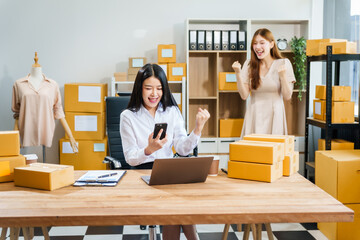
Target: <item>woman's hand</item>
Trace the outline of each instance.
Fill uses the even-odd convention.
[[[148,145],[145,149],[145,155],[150,155],[156,151],[160,149],[166,144],[167,140],[167,133],[166,136],[161,140],[160,141],[160,137],[163,131],[163,129],[161,129],[156,137],[156,138],[153,139],[153,133],[150,134],[148,138]]]
[[[235,61],[232,66],[233,70],[234,68],[235,73],[240,73],[241,69],[241,64],[237,61]]]
[[[205,109],[198,108],[198,113],[196,115],[196,120],[194,132],[196,135],[200,135],[203,128],[205,124],[210,117],[210,113]]]
[[[72,135],[70,138],[69,136],[70,144],[74,153],[78,153],[78,145],[76,141]]]

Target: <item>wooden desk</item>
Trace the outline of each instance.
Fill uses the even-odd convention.
[[[0,184],[0,227],[36,226],[109,225],[126,225],[205,224],[238,223],[325,222],[342,222],[353,221],[354,212],[298,174],[288,177],[284,177],[273,183],[268,183],[231,179],[223,175],[208,178],[205,183],[153,186],[148,186],[140,179],[141,175],[149,174],[149,170],[129,170],[116,187],[66,187],[52,192],[27,188],[15,187],[13,182]],[[77,178],[86,171],[76,171]]]

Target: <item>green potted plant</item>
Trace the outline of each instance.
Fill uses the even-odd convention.
[[[297,38],[296,36],[291,39],[290,44],[291,49],[294,54],[294,63],[295,67],[294,72],[296,80],[296,84],[295,84],[299,90],[299,92],[298,97],[301,102],[302,98],[302,93],[305,91],[306,87],[306,41],[303,37]]]

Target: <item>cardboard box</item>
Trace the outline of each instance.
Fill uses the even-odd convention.
[[[354,121],[354,102],[332,102],[332,123],[353,123]],[[325,100],[322,100],[314,99],[313,105],[314,109],[314,119],[322,120],[325,121],[326,119],[326,104]]]
[[[327,223],[318,223],[318,229],[330,240],[343,240],[352,239],[360,239],[360,204],[345,204],[345,206],[353,210],[354,212],[354,221],[352,222]]]
[[[48,190],[53,190],[70,185],[74,183],[74,167],[72,166],[54,164],[35,163],[21,167],[14,168],[14,182],[16,186],[25,187]]]
[[[281,135],[261,134],[249,134],[251,135],[247,135],[242,139],[247,140],[255,141],[270,142],[276,142],[283,143],[284,145],[284,155],[289,155],[293,154],[295,147],[295,136],[291,135]]]
[[[271,165],[267,164],[252,163],[232,161],[228,161],[228,177],[233,178],[238,178],[242,179],[259,181],[268,182],[272,182],[282,177],[283,171],[283,161],[281,161]]]
[[[158,62],[161,63],[175,63],[176,61],[176,45],[174,44],[165,45],[163,44],[159,44],[158,47]]]
[[[179,108],[182,113],[182,93],[172,93],[175,100],[178,105]]]
[[[108,144],[107,137],[102,140],[78,140],[78,150],[79,150],[77,154],[73,153],[69,140],[63,138],[59,140],[60,158],[60,164],[66,165],[70,165],[74,166],[74,170],[107,170],[107,165],[103,161],[107,154]]]
[[[116,82],[120,82],[127,81],[127,73],[125,72],[116,72],[115,71],[114,76]]]
[[[139,71],[141,68],[128,68],[128,75],[137,75]]]
[[[290,176],[295,173],[298,172],[299,168],[299,152],[296,152],[296,151],[289,155],[286,155],[283,162],[283,176]]]
[[[320,50],[320,43],[324,43],[339,42],[345,42],[348,40],[344,39],[312,39],[306,41],[306,55],[309,56],[314,56],[321,55]]]
[[[131,74],[127,76],[127,81],[130,81],[135,82],[137,74]]]
[[[332,150],[330,151],[316,151],[315,156],[315,184],[341,202],[345,204],[360,203],[360,175],[358,170],[360,169],[360,150]]]
[[[351,101],[351,87],[349,86],[332,86],[332,101]],[[315,98],[323,100],[326,100],[326,85],[316,85],[315,96]]]
[[[0,157],[3,156],[18,156],[20,153],[20,148],[19,131],[0,131]]]
[[[186,79],[186,63],[171,63],[169,64],[168,65],[168,75],[167,77],[168,81],[182,81],[185,76]]]
[[[331,142],[331,150],[339,150],[354,149],[354,143],[352,142],[341,139],[332,139]],[[326,150],[325,143],[325,139],[318,139],[318,150]]]
[[[356,42],[352,42],[342,41],[344,42],[339,42],[327,43],[321,42],[319,45],[319,54],[322,55],[326,55],[327,53],[327,46],[332,46],[332,54],[356,54],[356,51],[357,47]]]
[[[251,162],[256,163],[273,164],[280,161],[283,161],[284,157],[284,144],[282,143],[267,142],[251,141],[242,140],[229,144],[229,160],[234,161]]]
[[[135,57],[133,58],[129,58],[129,68],[141,68],[147,63],[147,59],[144,57]]]
[[[237,85],[236,76],[234,72],[219,72],[219,90],[237,90]]]
[[[157,65],[159,65],[164,71],[166,76],[168,76],[168,64],[166,63],[157,63]]]
[[[245,119],[239,118],[233,119],[220,119],[220,137],[240,137],[244,120]]]
[[[65,112],[65,116],[67,120],[69,126],[72,132],[73,136],[76,140],[103,140],[105,137],[105,112],[97,113],[91,113],[69,112]],[[69,139],[66,133],[64,138]]]
[[[19,156],[14,156],[0,157],[0,160],[1,166],[5,167],[7,169],[9,169],[10,173],[9,175],[5,175],[1,176],[0,174],[0,182],[6,182],[13,181],[14,179],[14,168],[17,167],[25,166],[26,165],[25,158],[23,155],[17,155]],[[0,168],[1,170],[1,167]]]
[[[105,98],[108,92],[107,84],[95,83],[69,83],[64,85],[64,91],[65,101],[64,108],[65,106],[65,111],[70,112],[104,112],[106,108],[105,107]]]
[[[9,176],[10,174],[10,161],[0,161],[0,177]]]

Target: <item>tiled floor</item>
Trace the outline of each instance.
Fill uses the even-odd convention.
[[[49,228],[50,240],[148,240],[148,230],[141,230],[139,226],[121,226],[97,227],[78,226],[74,227],[53,227]],[[327,240],[327,238],[317,229],[316,224],[310,223],[305,224],[291,223],[285,224],[271,224],[274,235],[274,239],[281,240]],[[220,240],[224,226],[223,224],[216,224],[214,225],[197,225],[197,230],[200,240]],[[237,225],[231,225],[228,237],[228,240],[240,240],[243,236],[243,232],[237,232]],[[44,239],[40,228],[35,228],[35,235],[34,240]],[[161,227],[157,226],[157,239],[161,240]],[[262,235],[264,240],[268,238],[265,230],[263,229]],[[181,236],[181,240],[186,240],[186,239],[182,232]],[[8,234],[6,240],[10,239]]]

